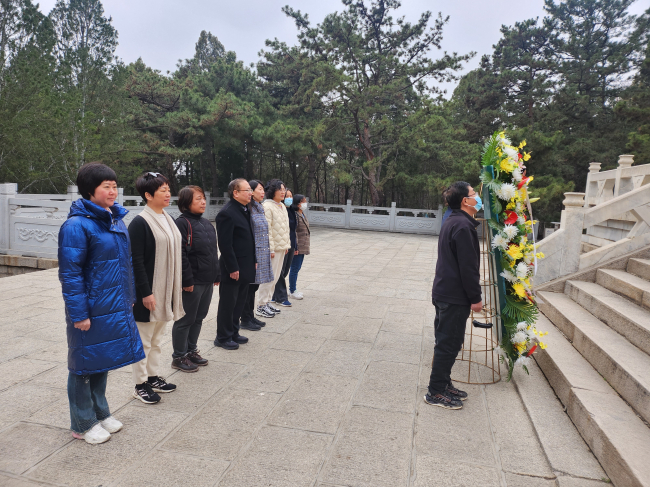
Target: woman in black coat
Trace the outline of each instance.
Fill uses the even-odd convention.
[[[203,190],[197,186],[187,186],[179,192],[178,206],[182,214],[175,220],[182,237],[182,265],[183,307],[186,313],[184,317],[174,323],[172,330],[173,358],[171,367],[186,372],[196,372],[199,366],[206,366],[209,361],[200,356],[197,344],[203,321],[208,313],[212,298],[214,286],[218,286],[220,281],[220,272],[218,258],[216,228],[202,216],[206,209],[206,199]]]

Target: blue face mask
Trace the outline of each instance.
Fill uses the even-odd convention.
[[[479,210],[480,211],[483,206],[481,197],[477,194],[472,197],[473,198],[474,198],[476,202],[475,206],[474,207],[478,213]]]
[[[293,199],[292,197],[288,197],[284,199],[284,203],[287,207],[292,205],[293,201]]]

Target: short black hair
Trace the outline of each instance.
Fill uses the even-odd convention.
[[[470,184],[463,181],[459,181],[454,183],[449,187],[445,193],[448,206],[452,209],[460,209],[463,198],[469,197],[469,190]]]
[[[265,197],[268,199],[273,199],[275,195],[276,191],[281,190],[284,184],[281,180],[277,179],[273,179],[269,181],[265,187]],[[285,188],[286,190],[286,185]]]
[[[193,201],[196,192],[202,193],[205,199],[205,193],[201,187],[194,185],[188,185],[179,191],[177,204],[180,212],[184,212],[189,211]]]
[[[149,193],[152,197],[159,188],[165,184],[169,185],[169,180],[163,175],[160,173],[148,172],[140,176],[136,181],[136,189],[146,203],[147,201],[145,194]]]
[[[305,196],[301,194],[294,194],[293,199],[292,208],[296,211],[298,210],[299,206],[303,200],[307,200]]]
[[[228,188],[228,190],[231,200],[234,196],[234,190],[239,190],[240,186],[241,183],[247,181],[243,178],[236,178],[229,183]]]
[[[104,181],[117,181],[117,176],[113,169],[99,162],[90,162],[81,167],[77,175],[76,183],[79,192],[84,199],[90,199],[90,197],[94,195],[96,188],[100,186]]]

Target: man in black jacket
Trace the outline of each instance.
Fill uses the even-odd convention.
[[[256,266],[255,241],[251,223],[250,211],[246,206],[251,200],[252,193],[250,186],[246,180],[239,178],[230,182],[228,189],[231,199],[220,211],[216,218],[218,244],[221,255],[219,261],[221,273],[221,284],[219,288],[220,299],[218,308],[217,323],[217,336],[214,342],[216,346],[231,350],[237,349],[240,345],[248,342],[247,338],[239,335],[239,321],[246,299],[249,284],[255,280]]]
[[[432,292],[432,301],[436,309],[434,357],[428,392],[424,400],[429,404],[451,409],[462,409],[462,400],[467,399],[467,393],[457,389],[452,385],[450,374],[456,358],[463,345],[466,323],[471,311],[478,312],[482,309],[480,278],[480,251],[476,227],[480,224],[473,217],[481,208],[482,203],[480,197],[467,182],[456,182],[450,186],[446,193],[447,202],[452,211],[442,226],[439,237],[437,263]]]

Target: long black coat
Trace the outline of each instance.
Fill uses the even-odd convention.
[[[251,283],[255,281],[255,267],[256,261],[254,236],[251,224],[250,211],[243,205],[232,199],[221,209],[216,218],[218,245],[221,255],[219,259],[222,281],[232,272],[240,271],[239,282],[244,283]]]
[[[218,260],[217,241],[216,233],[212,223],[200,215],[187,211],[177,218],[175,222],[181,234],[182,240],[182,287],[189,287],[195,285],[204,285],[220,282],[220,272]],[[188,236],[191,243],[188,247]]]

